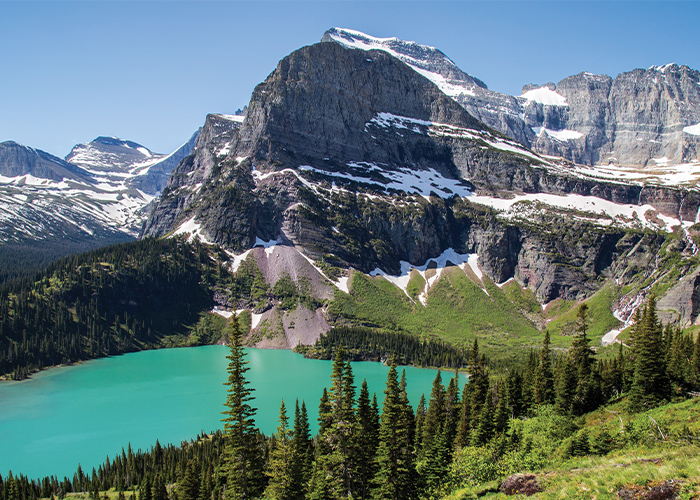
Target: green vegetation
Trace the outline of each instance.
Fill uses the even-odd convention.
[[[82,492],[82,498],[126,498],[126,493],[138,490],[139,500],[212,500],[246,498],[322,499],[367,499],[500,498],[500,488],[523,488],[541,498],[612,498],[642,498],[636,493],[663,488],[690,498],[699,492],[700,399],[687,399],[688,392],[700,389],[700,341],[674,327],[660,328],[652,299],[639,316],[630,351],[620,348],[618,359],[597,361],[588,344],[588,307],[578,307],[574,340],[566,356],[552,359],[547,334],[538,356],[531,356],[526,373],[511,371],[506,378],[492,379],[476,340],[469,354],[469,381],[461,389],[455,376],[445,385],[438,371],[428,402],[422,399],[415,411],[408,405],[405,376],[399,377],[394,361],[389,371],[381,416],[376,399],[371,402],[364,382],[358,398],[351,364],[340,348],[333,361],[330,388],[324,391],[319,408],[319,434],[311,441],[304,403],[295,405],[294,424],[290,430],[285,403],[280,408],[280,425],[274,436],[266,438],[254,427],[255,409],[250,405],[252,390],[245,379],[246,362],[236,317],[228,325],[231,349],[223,433],[201,437],[178,448],[157,446],[148,452],[123,451],[88,477],[79,468],[72,480],[52,477],[31,481],[20,475],[0,479],[0,499],[26,500]],[[505,478],[517,473],[528,473],[525,479]]]
[[[509,356],[512,346],[529,346],[537,344],[541,335],[532,324],[507,297],[505,292],[485,278],[486,290],[482,289],[457,268],[448,268],[432,289],[425,306],[411,299],[391,283],[380,277],[373,278],[359,273],[353,273],[350,296],[336,291],[335,300],[328,305],[328,315],[334,323],[373,327],[391,331],[401,331],[422,339],[438,339],[459,347],[468,347],[476,336],[490,357]]]
[[[358,327],[337,327],[332,329],[320,338],[314,346],[297,346],[296,351],[302,353],[305,357],[315,359],[332,359],[335,353],[340,349],[344,350],[348,358],[354,361],[388,361],[393,355],[399,364],[426,367],[461,368],[466,367],[467,353],[447,343],[437,340],[423,340],[412,335],[400,332],[384,331]]]
[[[614,317],[611,310],[611,306],[615,297],[615,287],[611,284],[607,284],[583,303],[587,305],[590,315],[590,329],[589,334],[591,339],[598,340],[609,331],[619,326],[621,322]],[[566,339],[562,339],[561,336],[570,338],[575,334],[576,326],[577,308],[571,308],[552,321],[547,326],[548,330],[551,332],[554,344],[563,345],[568,345],[569,343]],[[562,309],[571,304],[569,303],[561,304]]]
[[[211,309],[212,290],[218,281],[223,281],[227,273],[211,259],[214,250],[173,239],[149,240],[122,244],[63,259],[32,278],[13,282],[0,286],[0,373],[19,379],[34,371],[50,366],[143,349],[176,345],[188,345],[209,342],[216,336],[216,321],[199,316],[202,312]]]

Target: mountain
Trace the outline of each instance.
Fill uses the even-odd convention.
[[[585,107],[571,93],[557,94],[554,86],[529,88],[522,97],[507,97],[515,115],[543,116],[512,128],[497,130],[507,119],[497,106],[475,105],[471,93],[486,101],[495,95],[479,80],[464,73],[437,49],[395,39],[375,39],[353,31],[334,29],[324,34],[323,42],[294,51],[254,90],[244,119],[210,114],[191,155],[178,164],[143,228],[141,236],[185,236],[224,247],[231,259],[225,264],[238,275],[239,285],[216,296],[218,310],[249,311],[252,344],[285,348],[302,342],[293,326],[304,320],[305,344],[334,325],[350,324],[424,332],[455,342],[469,342],[475,333],[488,339],[509,338],[521,331],[523,342],[549,322],[558,333],[568,331],[566,311],[577,301],[592,300],[602,306],[596,336],[624,323],[647,294],[654,292],[673,297],[662,314],[692,324],[699,316],[694,281],[670,295],[669,290],[695,269],[697,220],[700,197],[694,186],[698,175],[679,167],[652,170],[624,169],[615,165],[583,165],[528,149],[527,140],[545,142],[528,123],[542,123],[539,135],[561,132],[575,122],[571,106]],[[296,294],[310,299],[293,313],[282,307],[276,288],[290,279]],[[593,79],[587,90],[593,95],[603,80]],[[588,102],[588,117],[596,114],[596,105]],[[469,101],[479,110],[472,115]]]
[[[42,266],[58,257],[110,244],[134,239],[141,225],[147,206],[162,190],[170,172],[179,161],[190,152],[199,133],[195,133],[189,141],[169,155],[155,154],[139,144],[114,138],[100,137],[89,143],[76,145],[64,161],[45,152],[11,142],[0,143],[0,252],[4,264],[0,270],[0,279],[18,276]]]
[[[324,34],[323,41],[334,42],[349,48],[365,50],[381,50],[395,56],[432,81],[479,120],[541,154],[559,156],[580,164],[591,165],[613,165],[627,167],[666,167],[675,164],[697,163],[700,139],[700,73],[685,66],[672,64],[625,72],[615,78],[584,72],[566,78],[556,84],[525,85],[521,96],[512,96],[489,90],[483,82],[459,70],[449,58],[435,48],[393,38],[377,38],[352,30],[333,28]]]
[[[27,176],[55,181],[67,179],[79,182],[92,182],[92,177],[89,172],[45,152],[21,145],[12,141],[0,142],[0,174],[5,178],[13,178]]]

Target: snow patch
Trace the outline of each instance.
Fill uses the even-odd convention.
[[[235,115],[219,114],[220,117],[227,120],[236,122],[241,123],[245,120],[245,115]]]
[[[617,337],[621,331],[622,330],[616,329],[612,329],[603,336],[601,340],[601,345],[604,346],[610,345],[616,341]]]
[[[546,105],[561,106],[568,106],[566,99],[561,95],[545,86],[525,92],[521,97],[528,101],[532,101]]]
[[[192,243],[195,239],[199,239],[202,243],[209,244],[214,244],[207,238],[201,232],[203,226],[199,223],[195,222],[195,217],[193,217],[179,226],[172,234],[172,236],[185,235],[189,235],[187,241]]]
[[[698,123],[698,124],[690,126],[685,127],[683,128],[683,132],[693,135],[700,136],[700,123]]]
[[[437,281],[446,267],[450,263],[458,267],[465,273],[468,265],[481,281],[483,275],[477,265],[478,254],[460,254],[456,252],[452,248],[448,248],[438,257],[428,259],[424,264],[419,266],[413,265],[406,261],[400,261],[400,268],[401,270],[399,275],[391,275],[379,268],[376,268],[370,272],[370,276],[381,276],[393,284],[404,292],[406,296],[413,300],[408,293],[407,289],[410,279],[411,271],[417,271],[426,282],[426,287],[418,298],[422,305],[427,306],[427,294],[429,290]],[[429,278],[426,276],[429,269],[436,273]],[[484,292],[489,294],[484,288]]]
[[[584,134],[573,130],[565,129],[557,131],[552,130],[542,127],[533,127],[533,131],[539,136],[545,134],[561,142],[565,142],[571,140],[580,139]]]
[[[232,317],[234,313],[231,311],[224,310],[217,307],[214,307],[211,312],[218,315],[228,319]]]
[[[345,276],[346,277],[340,277],[337,282],[334,282],[335,286],[342,291],[348,294],[350,293],[349,286],[349,277]]]
[[[249,249],[238,255],[228,252],[227,252],[230,257],[232,257],[230,264],[231,271],[235,273],[239,268],[241,264],[245,261],[252,249]]]
[[[251,310],[251,329],[253,329],[257,327],[260,322],[262,318],[263,314],[259,314],[253,313]]]
[[[460,95],[475,95],[472,84],[466,81],[453,79],[449,80],[440,74],[426,69],[425,59],[416,58],[394,49],[394,47],[402,46],[407,48],[407,52],[418,53],[433,52],[432,57],[440,57],[446,63],[456,67],[455,63],[435,48],[410,41],[404,41],[397,38],[377,38],[358,31],[349,29],[335,28],[335,32],[328,34],[334,41],[345,47],[364,51],[379,50],[387,53],[403,62],[432,82],[445,94],[451,97],[456,97]]]
[[[501,216],[505,218],[512,218],[524,213],[526,218],[539,203],[563,209],[579,211],[596,215],[595,219],[585,219],[600,225],[610,225],[614,223],[625,227],[659,229],[672,233],[674,226],[692,225],[692,222],[682,222],[678,219],[658,213],[654,207],[648,204],[642,205],[625,205],[590,196],[585,196],[576,194],[558,195],[543,193],[519,195],[509,199],[477,195],[470,197],[470,201],[491,207],[502,212]]]
[[[481,280],[483,279],[483,274],[478,265],[478,254],[474,253],[476,254],[467,254],[469,255],[467,263],[477,277]]]
[[[457,195],[464,197],[470,196],[472,192],[463,180],[446,178],[433,169],[423,170],[402,169],[392,170],[385,170],[373,163],[365,162],[349,162],[347,166],[366,172],[371,172],[384,178],[385,182],[378,180],[377,175],[373,177],[364,177],[343,172],[330,172],[318,169],[305,165],[298,167],[303,171],[312,171],[327,176],[350,181],[377,186],[385,190],[394,190],[418,194],[428,199],[432,193],[442,198],[447,199]]]

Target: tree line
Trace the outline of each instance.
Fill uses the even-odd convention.
[[[335,327],[323,334],[313,346],[299,346],[296,351],[303,353],[305,357],[316,359],[332,359],[339,348],[343,348],[346,356],[354,361],[378,361],[387,362],[392,356],[396,357],[397,364],[425,367],[461,368],[467,365],[468,353],[458,347],[437,339],[423,339],[407,333],[348,326],[350,327]]]
[[[458,485],[493,479],[495,475],[544,465],[521,418],[546,416],[567,434],[565,455],[605,454],[618,445],[604,430],[592,435],[576,426],[576,417],[625,395],[629,413],[648,409],[670,398],[682,398],[700,388],[700,340],[671,325],[663,328],[656,315],[654,298],[638,312],[628,348],[621,345],[618,356],[608,361],[595,359],[588,336],[587,306],[579,308],[576,338],[566,355],[553,357],[546,332],[540,351],[533,352],[525,372],[513,370],[505,378],[493,378],[475,340],[468,357],[469,381],[460,388],[456,374],[444,384],[442,372],[438,372],[428,398],[422,397],[414,411],[407,398],[405,373],[400,375],[394,357],[389,370],[380,413],[376,395],[371,398],[364,380],[357,391],[350,361],[341,348],[337,350],[332,366],[331,380],[319,403],[319,432],[311,438],[305,403],[296,402],[291,426],[284,400],[281,404],[277,433],[265,438],[254,425],[253,391],[246,379],[247,364],[236,317],[231,319],[229,365],[223,431],[176,448],[157,446],[145,453],[128,450],[87,475],[79,469],[72,480],[52,477],[33,482],[22,476],[0,479],[0,500],[17,500],[63,496],[70,491],[82,491],[99,500],[100,492],[113,487],[120,495],[138,500],[228,500],[246,498],[299,499],[403,499],[439,497]]]

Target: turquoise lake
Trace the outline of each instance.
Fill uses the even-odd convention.
[[[52,475],[72,477],[79,463],[86,472],[102,463],[108,455],[112,458],[130,443],[134,450],[151,448],[156,442],[177,444],[194,438],[202,431],[209,432],[222,427],[220,420],[224,402],[228,347],[222,346],[153,350],[94,360],[73,366],[49,369],[33,375],[31,379],[19,382],[0,382],[0,473],[5,478],[9,470],[34,478]],[[280,403],[283,397],[292,421],[295,399],[306,402],[313,434],[317,429],[317,410],[323,388],[330,385],[331,361],[309,360],[289,350],[246,349],[249,366],[247,377],[255,391],[253,406],[257,408],[256,423],[262,432],[270,435],[277,428]],[[380,363],[358,362],[352,365],[358,392],[364,378],[371,392],[376,392],[381,407],[388,368]],[[436,370],[406,367],[408,396],[414,408],[423,393],[428,399]],[[443,382],[446,386],[451,373],[443,373]],[[466,376],[460,375],[460,386],[466,382]]]

